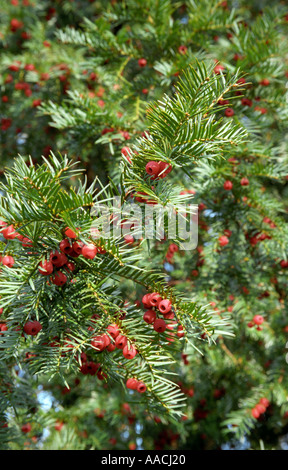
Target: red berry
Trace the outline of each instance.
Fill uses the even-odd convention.
[[[165,178],[172,170],[172,165],[167,163],[168,162],[160,162],[160,170],[158,174],[158,177],[161,178]]]
[[[0,324],[0,330],[1,334],[0,332],[1,335],[3,331],[8,331],[8,328],[6,324],[4,323],[2,324]]]
[[[63,265],[67,263],[68,260],[65,254],[57,251],[55,251],[50,253],[50,260],[54,266],[58,267],[58,268],[63,266]]]
[[[151,176],[155,178],[156,177],[157,177],[160,171],[160,163],[156,161],[151,161],[147,163],[145,167],[147,173]]]
[[[40,262],[39,265],[39,269],[38,267],[39,272],[43,275],[48,275],[52,274],[53,270],[53,265],[51,261],[49,261],[45,260],[44,262]]]
[[[144,313],[143,318],[146,323],[151,324],[155,322],[156,318],[156,312],[154,310],[150,309],[151,310],[148,310]]]
[[[226,116],[227,117],[232,117],[235,113],[233,109],[231,108],[226,108],[224,112],[224,113]]]
[[[82,373],[91,375],[92,376],[96,375],[100,368],[100,364],[92,361],[89,361],[84,364],[83,365],[80,370]]]
[[[168,314],[166,313],[170,312],[172,305],[171,301],[170,301],[167,299],[163,299],[158,303],[157,307],[162,314]]]
[[[81,252],[84,257],[88,259],[94,259],[97,253],[97,248],[96,246],[92,244],[87,244],[89,245],[84,245],[82,248],[82,252]]]
[[[149,301],[152,307],[156,307],[158,304],[162,299],[162,298],[159,293],[155,292],[151,294],[150,293],[149,300]]]
[[[110,339],[107,334],[103,334],[93,337],[91,340],[91,346],[97,350],[99,351],[103,351],[110,343]]]
[[[228,244],[229,242],[229,241],[228,237],[224,236],[220,236],[218,240],[219,241],[219,245],[222,246],[224,246]]]
[[[2,264],[8,267],[9,268],[13,267],[13,266],[15,262],[14,258],[11,256],[10,256],[7,255],[2,258]]]
[[[133,345],[129,348],[127,344],[126,344],[123,349],[123,356],[127,359],[132,359],[136,356],[137,352],[136,348]]]
[[[150,295],[152,294],[145,294],[142,299],[142,301],[144,308],[150,308],[152,305],[150,301]]]
[[[10,22],[10,28],[12,32],[16,32],[19,29],[23,27],[23,22],[18,20],[19,19],[13,18],[12,18]]]
[[[243,177],[240,182],[241,185],[244,186],[248,186],[249,184],[249,180],[245,177]]]
[[[251,107],[253,103],[252,100],[251,100],[247,98],[243,98],[242,97],[241,102],[243,106],[247,106]]]
[[[173,319],[174,317],[174,313],[171,311],[166,314],[163,314],[163,317],[166,319]]]
[[[118,325],[114,324],[112,324],[107,327],[107,331],[113,339],[116,339],[117,337],[120,333],[120,331]]]
[[[187,50],[187,47],[184,45],[180,45],[178,48],[179,53],[182,54],[186,54]]]
[[[107,348],[107,351],[111,352],[115,350],[116,346],[115,344],[111,343],[107,346],[106,350]]]
[[[168,250],[169,252],[174,253],[179,251],[179,249],[178,245],[177,245],[173,243],[169,245]]]
[[[159,333],[161,333],[165,331],[167,327],[166,322],[162,319],[156,319],[153,325],[154,330]]]
[[[1,232],[4,238],[7,239],[15,239],[17,236],[18,235],[13,225],[8,225],[10,226],[5,226],[5,228],[1,230]]]
[[[34,101],[33,99],[32,107],[36,107],[40,106],[41,102],[41,99],[35,99]]]
[[[232,231],[228,229],[225,229],[224,231],[224,235],[228,237],[230,237],[232,235]]]
[[[144,58],[142,58],[138,60],[138,65],[141,67],[145,67],[147,64],[147,60]]]
[[[62,286],[63,285],[67,282],[67,278],[65,274],[59,271],[57,272],[56,272],[52,279],[52,283],[58,286]]]
[[[185,334],[183,330],[183,326],[181,325],[179,325],[177,331],[177,336],[180,338],[185,336]]]
[[[214,69],[214,73],[218,74],[225,69],[225,67],[219,64],[215,66]]]
[[[68,227],[66,227],[65,232],[64,232],[67,237],[70,238],[75,239],[76,237],[76,235],[74,231]]]
[[[29,238],[25,237],[23,237],[21,241],[22,242],[22,246],[25,247],[30,247],[34,244],[33,243]]]
[[[266,409],[266,407],[262,404],[260,403],[256,405],[255,408],[258,412],[259,410],[260,415],[261,414],[265,413]]]
[[[147,389],[146,385],[142,382],[138,382],[137,389],[138,392],[140,393],[144,393]]]
[[[226,190],[231,190],[233,187],[233,185],[231,181],[230,180],[226,180],[223,186],[223,188]]]
[[[125,345],[126,347],[127,342],[127,338],[123,335],[121,335],[121,334],[117,336],[115,340],[115,344],[118,349],[123,349]]]
[[[253,417],[257,419],[258,419],[260,415],[259,411],[255,408],[253,408],[251,412]]]
[[[40,322],[36,321],[29,321],[31,322],[27,322],[24,326],[23,331],[28,335],[34,336],[37,335],[42,328],[42,326]]]
[[[59,245],[60,251],[66,254],[69,254],[72,250],[72,248],[68,239],[63,239],[60,243]]]
[[[259,402],[259,403],[263,405],[267,408],[270,404],[269,400],[266,398],[264,397],[260,399]]]
[[[133,236],[131,235],[126,235],[122,238],[124,238],[125,243],[129,245],[129,244],[133,244],[135,240]]]
[[[130,389],[135,390],[137,389],[138,382],[137,379],[133,378],[128,378],[126,382],[126,387]]]
[[[55,430],[60,431],[61,431],[62,428],[64,424],[65,423],[61,422],[57,421],[57,422],[54,427]]]
[[[32,428],[30,423],[29,423],[22,425],[21,429],[23,433],[28,433],[30,432]]]
[[[257,325],[261,325],[264,321],[264,320],[263,316],[259,315],[255,315],[253,318],[254,323]]]

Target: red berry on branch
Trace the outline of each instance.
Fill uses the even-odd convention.
[[[270,404],[269,400],[266,398],[264,397],[260,399],[259,402],[259,403],[263,405],[267,408]]]
[[[241,99],[241,102],[243,106],[246,106],[251,107],[253,104],[252,100],[249,99],[244,97],[244,98]]]
[[[3,257],[1,262],[3,262],[1,263],[9,268],[13,267],[13,266],[15,262],[14,258],[11,256],[6,255],[6,256]]]
[[[254,418],[258,419],[260,415],[259,411],[255,408],[254,407],[251,411],[251,413]]]
[[[249,180],[245,177],[243,177],[240,182],[241,185],[244,186],[248,186],[249,184]]]
[[[45,260],[44,262],[40,262],[39,264],[39,268],[38,269],[41,274],[46,276],[52,274],[54,268],[52,262],[50,261]]]
[[[59,245],[60,251],[66,254],[69,254],[72,250],[72,248],[68,239],[63,239],[60,243]]]
[[[146,171],[151,177],[156,178],[158,175],[160,171],[160,163],[156,161],[151,161],[147,163],[145,167]]]
[[[226,116],[227,117],[232,117],[235,113],[233,109],[231,108],[226,108],[224,112],[224,113]]]
[[[24,434],[25,432],[25,434],[30,432],[32,428],[31,424],[29,423],[25,423],[27,424],[22,425],[21,430]]]
[[[93,348],[99,351],[103,351],[110,343],[110,339],[108,335],[104,334],[100,335],[99,335],[92,338],[90,343]]]
[[[156,307],[161,300],[162,302],[162,298],[159,293],[155,292],[153,292],[149,297],[149,301],[152,307]]]
[[[265,78],[264,79],[260,81],[260,85],[265,86],[269,86],[270,82],[269,79]]]
[[[152,307],[152,305],[150,301],[150,295],[152,294],[145,294],[142,299],[142,301],[144,308],[148,308]]]
[[[27,335],[35,336],[36,335],[41,331],[42,327],[41,323],[37,321],[30,321],[25,324],[23,330]]]
[[[126,346],[127,342],[127,338],[123,335],[121,335],[121,334],[117,336],[115,340],[115,344],[118,349],[122,349]]]
[[[224,246],[228,244],[229,242],[229,241],[228,237],[223,235],[224,236],[220,236],[218,240],[219,241],[219,245],[222,246]]]
[[[263,316],[259,315],[255,315],[253,318],[253,323],[254,321],[255,325],[261,325],[264,321],[264,320]]]
[[[17,30],[22,28],[23,26],[23,22],[18,20],[19,19],[13,18],[12,18],[10,22],[10,29],[12,32],[16,32]]]
[[[168,299],[164,299],[160,301],[157,306],[158,310],[163,314],[166,314],[171,311],[172,303]]]
[[[89,245],[85,245],[82,247],[82,251],[81,253],[85,258],[90,259],[94,259],[98,251],[96,246],[92,244],[87,244]]]
[[[53,265],[57,267],[61,267],[63,265],[67,262],[67,259],[65,255],[64,254],[57,251],[53,251],[52,253],[51,251],[49,258]],[[65,260],[64,261],[63,256],[65,256]]]
[[[58,286],[62,286],[67,282],[67,278],[65,274],[59,271],[55,273],[51,281],[52,281],[53,284]]]
[[[18,235],[18,234],[15,229],[13,225],[9,225],[9,226],[6,225],[1,231],[2,234],[5,239],[9,239],[10,240],[15,239]]]
[[[266,407],[262,404],[260,403],[256,405],[254,409],[255,409],[261,414],[265,413],[266,409]]]
[[[162,319],[156,319],[153,325],[154,330],[159,333],[161,333],[165,331],[167,327],[166,322]]]
[[[139,393],[144,393],[147,389],[146,385],[142,382],[138,382],[137,388],[136,388]]]
[[[233,186],[233,183],[229,180],[228,180],[223,184],[223,188],[226,190],[232,190]]]
[[[120,331],[118,325],[114,324],[112,324],[107,327],[107,331],[113,339],[116,339],[117,337],[120,333]]]
[[[159,162],[160,164],[160,170],[158,174],[158,177],[162,179],[166,177],[172,170],[172,165],[167,163],[168,162]]]
[[[178,47],[178,51],[179,53],[184,55],[184,53],[185,55],[187,51],[187,47],[185,45],[181,45]]]
[[[141,67],[145,67],[147,64],[147,60],[144,58],[142,58],[138,60],[138,65]]]
[[[133,378],[128,378],[126,382],[126,387],[129,389],[135,390],[137,389],[138,381],[137,379]]]
[[[136,356],[137,352],[136,348],[133,345],[130,347],[126,344],[123,349],[123,356],[127,359],[132,359]]]
[[[214,69],[214,73],[216,74],[220,74],[220,71],[221,73],[224,69],[225,71],[225,67],[219,64],[215,66]]]
[[[146,323],[151,324],[155,322],[156,318],[156,313],[155,311],[150,309],[145,312],[143,316],[143,319]]]
[[[76,238],[76,234],[73,230],[68,227],[67,226],[64,232],[65,234],[68,238],[74,239]]]

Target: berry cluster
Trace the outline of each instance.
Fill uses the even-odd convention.
[[[265,413],[266,411],[266,410],[270,404],[270,403],[268,399],[264,397],[259,400],[259,402],[251,411],[252,416],[257,419],[261,416],[260,415]]]
[[[118,325],[114,324],[108,325],[107,332],[109,334],[103,333],[104,334],[94,336],[91,340],[91,346],[96,350],[100,352],[106,350],[110,352],[114,351],[116,347],[117,349],[122,349],[123,355],[126,359],[130,360],[134,358],[138,352],[134,345],[130,344],[129,346],[127,337],[120,332]]]
[[[143,316],[143,320],[148,324],[152,324],[154,329],[157,333],[161,333],[168,329],[173,330],[175,325],[178,323],[175,321],[175,317],[172,306],[172,302],[168,299],[163,299],[158,292],[154,292],[150,294],[145,294],[142,298],[142,304],[146,310]],[[182,325],[178,325],[177,336],[180,338],[184,336],[183,328]],[[157,318],[157,312],[162,315],[163,315],[164,319],[160,318]],[[165,323],[166,318],[168,320],[174,320],[174,321],[169,324]],[[172,338],[169,338],[169,341],[172,342]]]
[[[60,270],[60,268],[65,269],[66,273],[72,273],[75,269],[75,264],[67,257],[78,258],[81,254],[84,258],[93,260],[98,253],[105,253],[105,249],[102,248],[93,244],[86,244],[76,239],[76,233],[69,228],[65,228],[65,233],[66,237],[59,244],[59,252],[57,250],[50,252],[49,259],[40,262],[38,270],[44,276],[48,276],[52,275],[51,280],[52,283],[58,286],[64,285],[67,281],[67,275]]]
[[[129,389],[138,391],[139,393],[143,393],[147,390],[147,386],[141,381],[139,381],[135,378],[128,378],[126,382],[126,387]]]
[[[174,254],[179,251],[179,246],[174,243],[173,243],[169,245],[167,252],[165,256],[165,260],[170,263],[173,261]]]
[[[162,161],[151,161],[147,163],[145,168],[147,173],[151,178],[152,179],[160,178],[164,178],[170,173],[172,169],[172,165]]]
[[[252,318],[254,319],[248,323],[248,327],[251,328],[255,326],[257,327],[255,328],[259,331],[263,329],[259,326],[264,322],[264,320],[263,316],[259,315],[256,315]]]
[[[80,372],[84,375],[89,375],[93,376],[96,375],[99,380],[103,380],[108,377],[107,376],[103,371],[100,363],[96,363],[92,360],[88,360],[87,356],[85,353],[81,353],[81,358],[82,364],[80,370]]]

